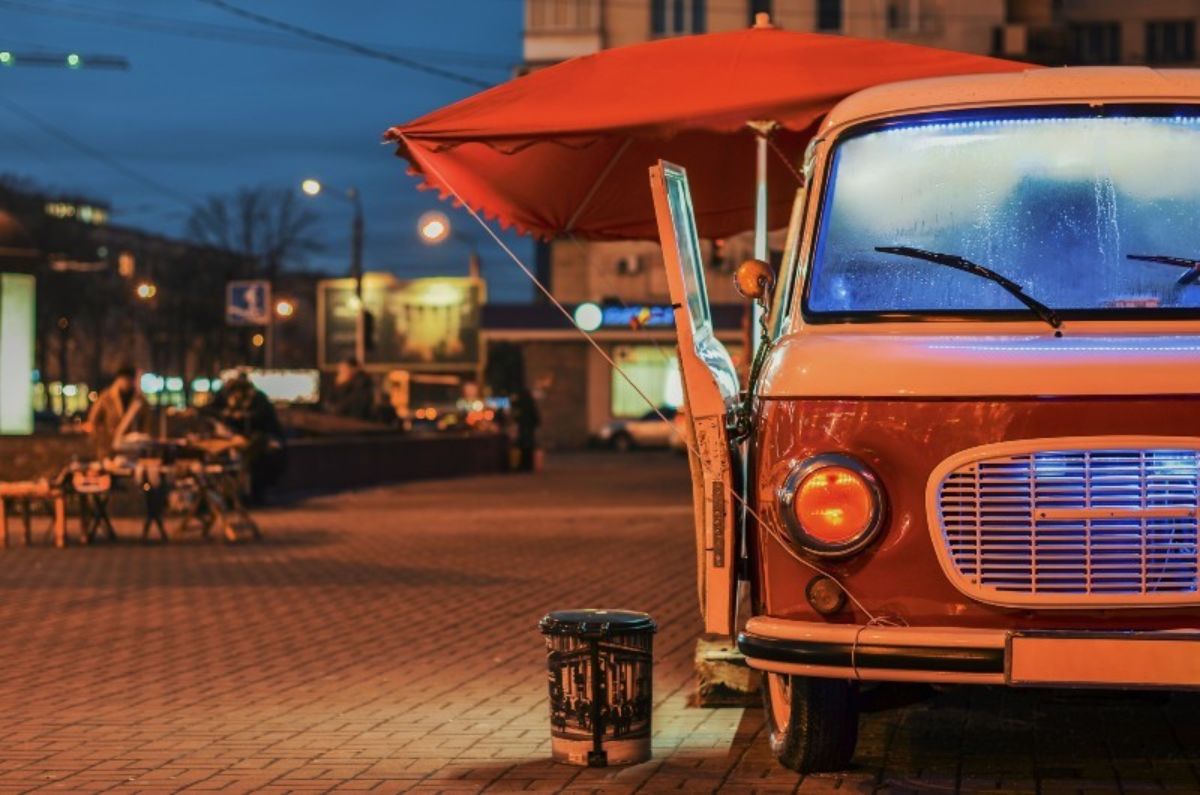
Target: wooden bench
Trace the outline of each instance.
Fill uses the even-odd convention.
[[[32,507],[34,503],[43,503],[49,505],[53,514],[53,523],[54,545],[59,548],[65,547],[66,520],[65,495],[62,489],[46,481],[19,481],[17,482],[0,482],[0,532],[3,536],[3,545],[6,549],[9,545],[8,524],[8,509],[10,505],[21,508],[24,530],[24,540],[26,547],[32,543]]]

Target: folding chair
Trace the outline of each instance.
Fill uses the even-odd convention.
[[[108,512],[108,506],[112,488],[112,476],[105,472],[80,469],[71,474],[71,491],[79,497],[79,510],[81,534],[80,543],[87,544],[94,541],[98,532],[102,531],[109,540],[117,542],[118,538]]]
[[[164,523],[164,517],[168,507],[169,483],[162,461],[158,459],[144,459],[139,461],[135,471],[135,479],[143,495],[145,511],[145,517],[142,530],[142,540],[148,542],[151,528],[156,528],[162,542],[166,543],[168,538]]]

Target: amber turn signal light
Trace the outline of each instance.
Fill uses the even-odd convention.
[[[806,597],[809,603],[818,614],[825,616],[830,616],[842,611],[847,601],[845,591],[835,580],[823,575],[818,575],[809,581],[805,590]]]
[[[808,459],[792,470],[779,492],[780,508],[793,540],[805,550],[818,555],[843,556],[861,550],[871,541],[881,525],[884,512],[884,494],[877,478],[864,464],[849,456],[838,454],[824,454]]]

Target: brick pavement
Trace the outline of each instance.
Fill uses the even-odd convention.
[[[854,770],[842,776],[799,777],[774,765],[765,746],[760,710],[704,710],[689,706],[691,653],[697,625],[685,469],[676,457],[595,455],[553,459],[547,474],[408,485],[321,498],[263,513],[266,542],[236,546],[182,542],[163,547],[126,544],[67,550],[15,549],[0,554],[0,792],[328,791],[425,792],[529,791],[618,792],[867,792],[946,791],[1025,792],[1157,791],[1200,792],[1200,697],[1124,698],[961,689],[905,704],[906,690],[873,693]],[[584,771],[549,763],[542,648],[535,621],[549,608],[603,605],[647,610],[658,618],[654,762],[624,770]]]

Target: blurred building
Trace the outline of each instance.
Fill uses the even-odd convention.
[[[606,48],[680,34],[727,31],[754,24],[756,13],[767,12],[774,23],[786,29],[899,40],[917,44],[988,54],[992,51],[994,30],[1008,21],[1007,0],[647,0],[638,3],[625,0],[526,0],[526,27],[524,53],[526,68],[534,68]]]
[[[774,23],[786,29],[890,39],[928,46],[1012,57],[1050,65],[1079,64],[1195,65],[1200,4],[1197,0],[644,0],[526,0],[525,69],[530,69],[603,49],[674,35],[730,30],[753,24],[756,13],[767,12]]]
[[[513,392],[523,384],[531,388],[538,402],[542,423],[541,442],[552,448],[581,447],[597,436],[609,422],[642,419],[657,421],[657,410],[668,414],[681,405],[683,397],[670,302],[664,297],[649,304],[631,300],[565,303],[565,308],[590,335],[596,346],[581,335],[556,306],[547,303],[484,306],[481,339],[488,353],[483,379],[497,392]],[[737,363],[743,356],[743,304],[714,304],[712,317],[718,339],[725,343]]]
[[[35,405],[41,410],[59,413],[86,412],[90,394],[105,385],[115,368],[127,363],[157,375],[176,403],[186,399],[194,379],[209,377],[232,365],[257,362],[263,357],[253,329],[229,328],[224,321],[225,282],[251,274],[253,264],[237,254],[111,223],[108,205],[88,198],[45,193],[25,184],[0,183],[0,269],[33,274],[37,280],[36,298]],[[312,306],[315,280],[310,279],[308,305]],[[307,358],[311,363],[315,348],[310,342]],[[302,296],[304,290],[295,287],[288,290]]]
[[[1157,66],[1193,66],[1197,64],[1197,30],[1200,19],[1200,2],[1196,0],[1025,0],[1010,0],[1009,17],[1003,35],[997,38],[997,50],[1008,55],[1046,64],[1143,64]]]
[[[546,302],[515,306],[483,306],[481,340],[487,358],[485,380],[496,392],[510,391],[523,383],[533,390],[541,408],[543,443],[553,448],[583,446],[613,420],[635,420],[657,409],[675,409],[682,400],[670,297],[659,243],[649,241],[589,243],[569,240],[542,246],[541,255],[549,264],[544,275],[555,297],[582,328],[589,332],[599,349],[586,340],[558,308]],[[752,253],[752,241],[745,235],[729,241],[703,241],[715,332],[737,361],[741,363],[746,339],[747,303],[734,293],[732,270]],[[504,373],[505,361],[514,370]]]

